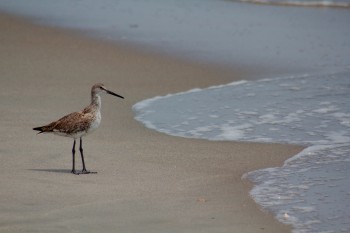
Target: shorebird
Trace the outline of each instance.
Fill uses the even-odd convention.
[[[101,120],[101,100],[100,93],[105,93],[113,95],[120,98],[124,99],[124,97],[106,89],[104,85],[99,83],[92,86],[91,93],[91,104],[80,111],[71,113],[63,117],[58,120],[46,125],[38,127],[32,129],[40,132],[37,134],[46,133],[52,133],[56,135],[62,136],[69,137],[74,139],[72,151],[72,169],[71,173],[79,175],[80,174],[88,174],[93,172],[86,170],[83,153],[82,142],[82,137],[87,135],[95,130],[99,127]],[[80,141],[80,146],[79,148],[81,156],[82,164],[82,171],[78,173],[75,169],[75,149],[76,141],[79,137]]]

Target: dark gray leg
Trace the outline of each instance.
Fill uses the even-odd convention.
[[[81,156],[82,164],[83,166],[82,173],[89,173],[86,169],[84,159],[83,153],[82,142],[82,138],[80,138],[80,147],[79,148]]]
[[[85,165],[83,152],[82,143],[82,138],[80,138],[80,146],[79,148],[81,156],[83,168],[81,174],[88,174],[93,173],[91,174],[95,174],[98,172],[91,172],[87,170],[86,171],[86,167]]]
[[[75,147],[76,141],[74,138],[74,141],[72,151],[72,169],[71,173],[76,174],[77,174],[75,170]]]

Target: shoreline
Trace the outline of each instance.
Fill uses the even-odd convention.
[[[87,38],[71,31],[34,25],[21,18],[0,14],[0,25],[4,33],[0,37],[2,81],[1,89],[2,97],[1,107],[3,123],[1,140],[3,144],[1,151],[1,209],[0,228],[2,232],[18,232],[37,231],[48,232],[77,231],[94,232],[98,231],[113,232],[117,229],[121,232],[165,232],[260,232],[264,230],[271,232],[290,232],[291,228],[279,222],[268,213],[264,213],[249,195],[252,184],[240,178],[246,172],[268,167],[281,166],[285,160],[297,154],[302,148],[298,146],[288,145],[233,142],[219,142],[173,137],[147,129],[135,120],[130,106],[146,98],[236,81],[250,77],[248,72],[230,70],[186,62],[129,48],[124,48],[115,43]],[[71,140],[49,135],[36,136],[31,127],[49,122],[65,114],[82,109],[89,101],[89,92],[92,85],[101,81],[110,89],[126,97],[123,102],[103,95],[102,122],[99,130],[84,140],[87,168],[98,173],[97,175],[75,176],[70,175]]]

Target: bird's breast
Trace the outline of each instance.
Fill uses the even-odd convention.
[[[99,126],[101,122],[101,115],[99,111],[98,111],[95,116],[94,120],[92,121],[90,126],[88,132],[89,133],[97,129]]]

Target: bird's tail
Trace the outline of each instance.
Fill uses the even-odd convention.
[[[34,129],[32,130],[39,131],[38,135],[39,134],[44,132],[44,130],[43,128],[45,127],[34,127],[36,128],[32,128]]]

